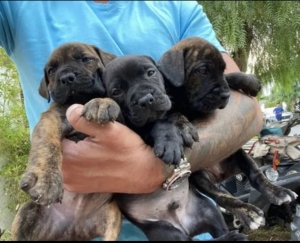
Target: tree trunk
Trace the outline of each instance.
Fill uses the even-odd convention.
[[[253,38],[253,30],[252,26],[248,26],[246,22],[244,25],[244,26],[246,33],[246,44],[243,48],[239,48],[235,51],[231,53],[232,55],[232,57],[240,69],[241,71],[246,72],[248,65],[248,60],[250,52],[250,49]]]

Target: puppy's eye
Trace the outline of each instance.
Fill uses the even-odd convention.
[[[112,90],[112,94],[113,96],[117,96],[121,94],[121,90],[116,88]]]
[[[89,62],[93,60],[94,60],[94,58],[88,57],[84,57],[83,59],[82,57],[82,62],[85,62],[83,63],[88,62]]]
[[[54,74],[54,69],[53,68],[49,68],[48,71],[48,75],[50,76]]]
[[[208,74],[208,71],[206,67],[202,67],[198,69],[198,71],[199,73],[204,75]]]
[[[149,77],[155,74],[155,71],[153,70],[149,70],[147,73],[147,74]]]

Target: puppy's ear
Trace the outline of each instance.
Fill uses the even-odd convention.
[[[176,87],[178,87],[182,86],[184,82],[185,76],[184,58],[183,51],[172,50],[168,50],[170,51],[165,52],[161,58],[157,63],[157,66],[159,70],[163,75],[170,83]]]
[[[47,99],[49,104],[50,100],[50,94],[48,88],[49,80],[48,80],[46,72],[44,70],[44,76],[41,81],[40,84],[40,85],[38,90],[40,95],[46,99]]]
[[[116,58],[116,55],[115,55],[111,53],[106,52],[95,46],[93,46],[94,49],[100,58],[100,59],[104,66],[105,66],[111,61]]]
[[[151,61],[152,63],[156,65],[156,64],[153,58],[149,57],[151,56],[144,55],[144,57]]]

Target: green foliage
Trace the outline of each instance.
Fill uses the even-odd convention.
[[[0,147],[1,161],[3,158],[6,163],[0,170],[0,176],[4,178],[6,182],[5,193],[12,197],[13,205],[9,205],[13,208],[18,204],[25,200],[26,196],[19,188],[19,183],[20,177],[26,167],[29,151],[30,144],[29,139],[29,128],[23,104],[23,97],[18,78],[18,74],[13,63],[6,54],[3,49],[0,49],[0,68],[1,66],[0,75]]]
[[[292,111],[294,111],[294,106],[297,100],[299,100],[300,88],[300,82],[294,82],[290,87],[292,88],[288,89],[284,87],[285,86],[279,84],[274,86],[271,90],[271,93],[266,99],[265,107],[272,107],[276,105],[278,103],[282,104],[283,100],[287,105],[287,110]]]
[[[242,71],[247,71],[247,67],[251,67],[250,71],[255,74],[262,80],[263,84],[275,83],[279,90],[284,90],[286,98],[290,98],[293,94],[294,84],[299,78],[298,70],[300,70],[300,39],[299,35],[300,25],[300,1],[197,1],[203,6],[204,10],[211,21],[219,39],[240,67]],[[292,100],[285,101],[291,106]]]

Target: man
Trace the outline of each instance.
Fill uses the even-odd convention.
[[[276,106],[273,111],[274,115],[275,113],[276,119],[280,122],[282,119],[282,113],[284,110],[279,103],[277,104],[276,105]]]
[[[96,45],[106,51],[117,55],[132,54],[141,54],[148,55],[157,61],[165,51],[182,39],[193,36],[199,36],[211,42],[222,52],[227,65],[226,72],[239,71],[238,67],[225,51],[216,38],[212,26],[202,8],[196,1],[44,1],[1,1],[0,6],[0,43],[15,63],[19,73],[25,100],[25,106],[31,133],[41,114],[50,106],[38,93],[38,88],[43,72],[44,65],[49,55],[53,49],[61,44],[72,41],[78,41]],[[96,192],[148,193],[158,189],[174,169],[165,165],[159,158],[155,157],[152,149],[143,142],[139,136],[126,127],[116,122],[100,126],[88,122],[80,117],[81,105],[73,105],[67,112],[68,119],[76,130],[90,135],[89,139],[76,143],[65,139],[63,143],[64,161],[62,167],[65,189],[72,191],[85,193]],[[193,148],[189,160],[193,170],[207,167],[220,161],[234,152],[253,136],[261,130],[263,120],[259,105],[255,98],[251,98],[233,91],[228,106],[223,110],[218,110],[214,116],[208,121],[195,121],[199,129],[200,141]]]

